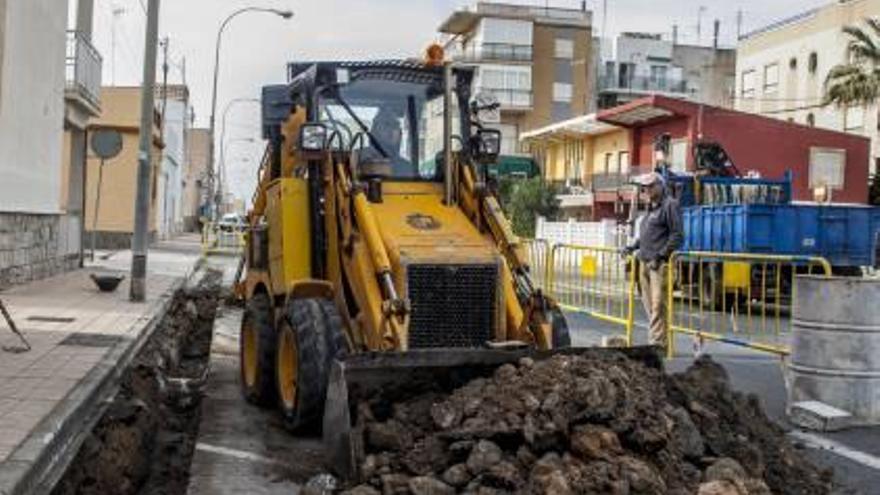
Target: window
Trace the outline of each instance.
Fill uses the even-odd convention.
[[[744,71],[741,77],[741,92],[743,98],[754,98],[755,94],[755,70]]]
[[[603,172],[604,174],[608,174],[611,172],[612,168],[612,164],[614,156],[613,153],[606,153],[605,155],[604,164],[604,168]]]
[[[667,72],[668,68],[665,66],[654,65],[650,67],[651,73],[651,82],[653,87],[660,90],[665,90],[667,85]]]
[[[863,106],[851,106],[846,108],[845,115],[844,129],[847,131],[854,130],[861,130],[864,126],[865,114],[865,110]]]
[[[553,102],[567,103],[571,102],[572,98],[572,94],[573,88],[571,84],[567,83],[553,83]]]
[[[824,187],[835,189],[842,189],[844,186],[844,175],[846,159],[846,151],[842,149],[828,148],[814,148],[810,148],[810,187],[813,189]]]
[[[628,174],[630,167],[630,156],[628,151],[619,151],[618,154],[618,169],[619,173],[624,174]]]
[[[555,39],[555,57],[562,59],[572,59],[574,56],[574,41],[570,39],[560,38]]]
[[[796,57],[792,57],[789,61],[789,67],[791,70],[795,70],[797,69],[798,61]]]
[[[685,172],[687,169],[687,159],[688,141],[685,139],[672,140],[669,161],[671,170],[677,172]]]
[[[775,93],[778,89],[779,79],[779,75],[778,64],[773,63],[764,67],[764,93]]]
[[[816,74],[818,67],[818,55],[815,51],[809,54],[808,63],[808,69],[811,74]]]

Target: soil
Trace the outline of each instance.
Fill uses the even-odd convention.
[[[104,415],[85,441],[64,476],[53,491],[54,495],[82,494],[86,495],[113,494],[121,495],[186,493],[189,469],[200,417],[200,388],[204,381],[209,357],[212,330],[219,300],[220,272],[208,271],[195,288],[179,291],[156,331],[123,375],[118,393]]]
[[[388,405],[375,398],[358,406],[358,423],[362,427],[365,452],[359,483],[346,493],[365,495],[401,493],[426,494],[464,493],[477,494],[517,493],[536,494],[715,494],[734,495],[783,494],[818,495],[831,493],[831,474],[812,465],[787,441],[782,430],[765,416],[756,397],[732,391],[724,368],[704,356],[685,372],[671,376],[615,352],[606,351],[579,355],[558,355],[538,362],[526,357],[516,365],[503,365],[490,377],[476,379],[449,394],[432,392]]]

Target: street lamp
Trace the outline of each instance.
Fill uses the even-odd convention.
[[[255,98],[235,98],[227,103],[224,109],[221,126],[220,143],[220,156],[218,168],[221,172],[225,167],[225,142],[227,118],[229,112],[236,104],[247,103],[253,103],[260,104],[260,100]],[[215,183],[216,194],[219,195],[222,190],[222,175],[218,173],[218,180],[216,185]],[[211,134],[212,142],[213,144],[213,134]]]
[[[219,28],[216,39],[215,48],[215,57],[213,75],[213,81],[212,98],[209,130],[210,134],[208,155],[209,175],[211,182],[211,188],[213,191],[214,181],[215,126],[215,120],[217,100],[217,92],[221,43],[223,33],[228,24],[235,18],[240,15],[249,12],[259,12],[275,14],[285,19],[289,19],[293,17],[293,12],[289,10],[281,10],[277,9],[251,6],[239,9],[227,16]],[[212,215],[216,216],[216,197],[215,200],[215,210]]]

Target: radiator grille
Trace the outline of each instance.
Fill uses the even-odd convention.
[[[408,295],[411,305],[411,312],[409,332],[409,348],[448,347],[480,347],[493,338],[496,315],[498,265],[421,264],[408,266]]]

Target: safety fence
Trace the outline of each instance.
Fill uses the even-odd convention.
[[[201,246],[203,255],[220,254],[238,255],[243,252],[245,245],[245,229],[242,227],[226,225],[210,222],[204,224],[202,231],[202,239]]]
[[[558,244],[554,245],[547,241],[538,239],[525,241],[534,285],[553,297],[563,309],[584,314],[621,327],[627,345],[631,345],[634,322],[635,278],[635,264],[632,257],[622,257],[614,248]]]
[[[785,357],[789,351],[791,305],[795,295],[795,277],[800,274],[831,275],[831,266],[824,258],[711,252],[677,252],[670,258],[666,296],[666,306],[669,356],[675,355],[676,335],[691,335],[697,348],[707,341],[715,341]],[[539,240],[527,242],[533,282],[554,298],[563,309],[583,314],[620,327],[629,346],[633,344],[633,330],[636,324],[636,295],[638,291],[638,264],[634,257],[622,255],[614,248],[549,243]]]
[[[700,348],[707,339],[782,356],[788,355],[791,326],[791,307],[796,295],[795,276],[802,274],[831,276],[831,266],[825,258],[790,256],[705,252],[680,252],[673,255],[668,266],[667,306],[668,310],[668,352],[671,357],[675,352],[675,337],[676,333],[692,335],[696,346]]]

